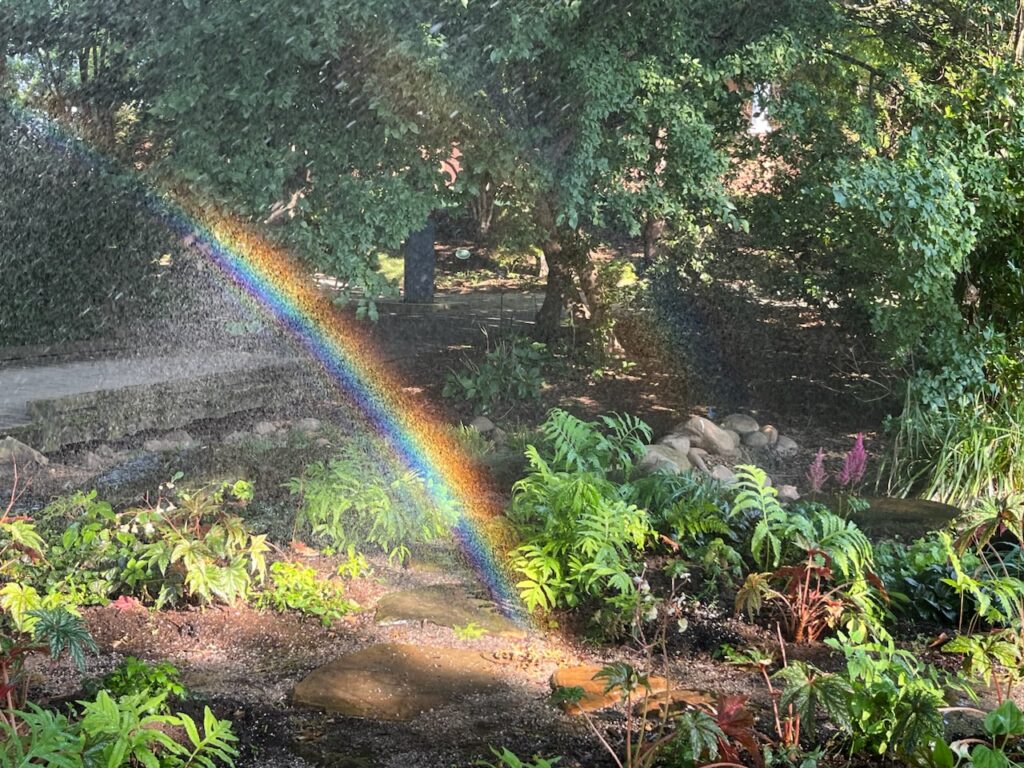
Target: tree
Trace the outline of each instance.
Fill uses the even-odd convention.
[[[785,45],[788,26],[802,24],[806,9],[802,3],[710,2],[703,0],[627,0],[592,4],[568,0],[540,4],[528,2],[490,3],[449,0],[438,14],[446,52],[441,64],[452,82],[460,83],[472,114],[523,156],[530,168],[535,210],[549,267],[546,298],[537,318],[541,338],[554,336],[564,303],[578,303],[583,314],[595,320],[600,311],[595,272],[590,256],[591,235],[596,229],[615,225],[637,235],[652,222],[667,220],[678,232],[714,220],[740,225],[723,185],[731,145],[742,131],[742,93],[728,91],[726,81],[757,82],[766,63]],[[471,170],[475,159],[467,152],[465,163]]]

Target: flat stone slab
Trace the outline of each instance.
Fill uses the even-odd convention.
[[[466,697],[490,692],[504,686],[499,664],[480,653],[464,649],[395,644],[379,644],[348,654],[314,671],[296,685],[291,698],[295,704],[329,710],[348,716],[382,720],[409,720],[423,712]]]
[[[453,628],[474,625],[493,635],[509,637],[520,637],[525,635],[524,629],[499,613],[492,602],[474,597],[462,585],[448,584],[421,587],[385,594],[378,603],[376,610],[376,621],[380,624],[398,624],[412,622],[430,622],[437,625]]]

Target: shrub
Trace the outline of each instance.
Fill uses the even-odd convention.
[[[448,374],[442,393],[445,398],[465,401],[470,404],[475,412],[482,413],[494,412],[500,407],[535,401],[539,398],[544,382],[541,370],[548,358],[546,345],[516,336],[499,341],[485,352],[483,361],[479,363],[467,360],[461,373],[453,371]]]
[[[292,562],[278,561],[270,565],[271,587],[260,594],[259,603],[262,607],[270,607],[280,612],[292,610],[319,617],[323,626],[329,626],[334,621],[357,609],[359,605],[344,597],[344,587],[338,579],[323,579],[313,568]]]
[[[115,698],[140,695],[151,701],[159,701],[163,706],[160,711],[167,713],[166,701],[170,698],[186,698],[187,692],[181,681],[179,671],[176,666],[169,662],[151,664],[134,657],[126,657],[116,669],[101,678],[85,681],[84,690],[88,696],[96,697],[101,690]]]
[[[450,528],[451,510],[434,503],[427,495],[422,479],[413,471],[380,483],[381,470],[371,455],[349,450],[324,463],[316,462],[307,466],[301,477],[294,478],[285,486],[301,500],[294,527],[296,534],[307,529],[316,540],[326,543],[335,550],[349,550],[353,553],[371,546],[383,552],[390,560],[404,563],[410,556],[413,545],[432,541]]]
[[[529,610],[546,610],[559,607],[573,608],[590,599],[600,606],[595,617],[609,633],[616,633],[631,614],[638,594],[634,580],[639,571],[640,555],[654,534],[647,513],[629,500],[635,490],[628,484],[616,483],[612,478],[624,479],[630,475],[643,446],[642,438],[650,434],[646,425],[632,417],[605,416],[594,422],[584,422],[561,410],[552,411],[540,429],[544,439],[541,447],[530,445],[526,450],[530,472],[514,485],[510,517],[525,542],[510,553],[511,567],[524,578],[517,585]]]

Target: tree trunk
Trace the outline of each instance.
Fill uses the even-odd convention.
[[[1015,63],[1020,64],[1024,61],[1024,0],[1018,0],[1016,9],[1011,44]]]
[[[665,219],[649,216],[646,222],[643,235],[644,241],[644,247],[643,264],[645,268],[652,265],[658,254],[659,242],[666,225]]]
[[[417,303],[428,304],[433,303],[434,293],[435,255],[435,221],[431,215],[423,228],[410,234],[404,247],[404,301],[408,303]]]
[[[558,335],[567,292],[572,283],[571,278],[562,259],[562,244],[556,231],[553,227],[544,245],[542,253],[538,258],[539,264],[544,266],[544,275],[547,279],[544,300],[535,318],[535,340],[547,343],[556,339]]]

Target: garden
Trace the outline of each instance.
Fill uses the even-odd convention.
[[[0,4],[0,768],[421,768],[1007,768],[1024,765],[1024,104],[1024,0],[922,2],[634,0],[629,2],[410,0],[237,3],[232,0],[9,0]]]

